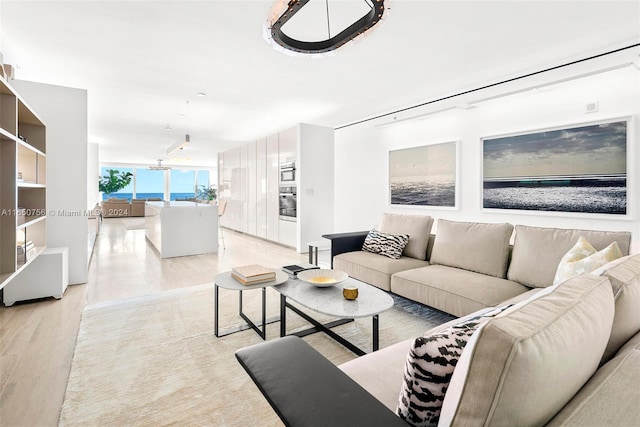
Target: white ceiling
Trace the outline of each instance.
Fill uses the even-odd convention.
[[[640,1],[592,1],[433,1],[389,0],[391,10],[385,22],[357,43],[343,47],[333,55],[320,58],[293,57],[277,51],[263,39],[263,27],[272,6],[272,0],[252,1],[62,1],[0,0],[0,46],[5,62],[15,65],[17,79],[88,89],[89,141],[100,144],[100,161],[153,164],[161,157],[166,164],[215,165],[217,152],[303,122],[335,127],[497,81],[640,42]],[[166,150],[188,131],[192,142],[182,152],[183,159],[167,159]]]

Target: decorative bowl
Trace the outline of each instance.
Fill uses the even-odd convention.
[[[339,283],[347,279],[348,275],[347,273],[339,270],[323,269],[313,269],[309,270],[306,270],[297,274],[298,279],[318,287],[329,287]]]

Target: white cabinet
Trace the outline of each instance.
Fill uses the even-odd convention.
[[[170,202],[145,202],[145,236],[159,252],[162,258],[167,258],[210,253],[214,253],[218,251],[217,207],[213,205],[191,202],[174,201]]]
[[[297,161],[299,157],[298,154],[298,137],[299,127],[295,127],[279,132],[279,163],[292,162]]]
[[[256,141],[247,144],[247,155],[246,174],[247,178],[246,187],[247,192],[246,203],[246,233],[253,235],[257,235],[257,160]]]
[[[219,158],[220,181],[219,179],[220,198],[228,201],[227,210],[222,221],[223,226],[293,247],[300,253],[308,250],[307,242],[319,240],[327,230],[333,230],[333,132],[333,128],[302,124],[222,153]],[[280,163],[296,161],[297,211],[297,222],[281,221],[279,217],[280,179]]]
[[[256,141],[256,190],[257,194],[256,201],[256,236],[266,239],[267,237],[267,165],[266,142],[266,138],[263,138]]]
[[[334,130],[330,128],[306,124],[299,124],[299,130],[297,172],[297,201],[298,231],[296,249],[300,252],[308,251],[308,242],[321,240],[321,236],[334,228]]]
[[[225,225],[230,228],[235,230],[242,231],[242,226],[243,214],[245,207],[243,206],[244,190],[242,177],[241,160],[241,147],[237,147],[225,152],[224,159],[225,174],[228,178],[228,189],[227,204],[225,212]]]
[[[290,221],[284,220],[279,220],[279,235],[278,242],[282,244],[287,246],[296,247],[297,239],[297,222]]]
[[[19,301],[48,297],[61,298],[67,287],[69,282],[68,263],[68,247],[60,248],[47,248],[35,259],[31,263],[28,269],[22,272],[4,288],[4,305],[10,306]]]
[[[267,233],[267,239],[273,241],[279,241],[279,151],[279,138],[278,134],[267,136],[266,147],[267,166],[266,170],[267,180],[267,203],[266,207]]]

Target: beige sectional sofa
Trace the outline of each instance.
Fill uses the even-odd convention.
[[[640,421],[640,343],[640,253],[622,259],[620,263],[602,271],[602,275],[584,274],[531,295],[507,311],[492,319],[476,332],[465,348],[454,371],[442,407],[439,425],[465,425],[530,426],[536,425],[607,426],[637,426]],[[396,412],[408,352],[414,340],[409,339],[340,365],[340,369],[390,410]],[[425,333],[435,334],[462,320],[456,319]]]
[[[512,299],[516,301],[552,284],[559,262],[582,235],[599,251],[616,240],[623,255],[628,255],[631,236],[630,232],[616,232],[535,227],[502,223],[458,222],[438,219],[436,236],[431,234],[432,219],[428,216],[412,215],[384,214],[378,229],[383,232],[393,234],[404,233],[410,236],[408,245],[399,260],[361,250],[367,232],[324,235],[332,241],[332,267],[346,272],[352,277],[394,293],[459,317]]]
[[[131,216],[131,204],[128,200],[122,199],[112,198],[102,202],[101,209],[103,218],[126,217]]]
[[[607,426],[628,427],[640,425],[640,253],[613,261],[592,274],[586,273],[521,297],[519,301],[480,325],[470,337],[458,357],[439,410],[437,426]],[[409,354],[418,338],[407,340],[355,359],[336,367],[300,338],[291,336],[238,350],[236,356],[286,425],[357,425],[378,426],[407,425],[396,414],[401,389],[407,384]],[[456,325],[485,313],[487,308],[437,327],[424,334],[432,338]],[[539,278],[546,281],[547,273],[541,268]],[[547,253],[547,245],[539,248]],[[425,379],[431,375],[423,372]]]
[[[104,218],[125,217],[145,217],[145,205],[146,201],[159,201],[163,200],[159,198],[137,199],[132,199],[131,203],[128,200],[115,198],[111,198],[102,202],[101,207],[102,215]]]

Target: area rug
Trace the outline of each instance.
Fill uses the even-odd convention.
[[[115,301],[86,307],[83,314],[66,394],[60,417],[60,426],[131,426],[154,425],[278,426],[282,424],[235,358],[234,353],[239,348],[261,342],[257,334],[249,330],[218,338],[213,335],[213,285],[204,285],[167,291],[146,296]],[[380,348],[420,334],[431,327],[449,320],[451,316],[405,301],[397,300],[396,306],[380,315]],[[323,334],[315,334],[303,338],[334,363],[339,364],[353,359],[355,355]],[[334,329],[364,349],[371,346],[371,319],[360,319]],[[220,290],[220,328],[242,325],[242,320],[237,316],[238,303],[237,292]],[[259,319],[260,291],[244,292],[244,311],[253,319]],[[272,289],[267,290],[267,317],[278,316],[278,294]],[[289,331],[307,327],[302,319],[292,313],[287,318]],[[276,339],[279,334],[279,322],[267,326],[267,340]]]

